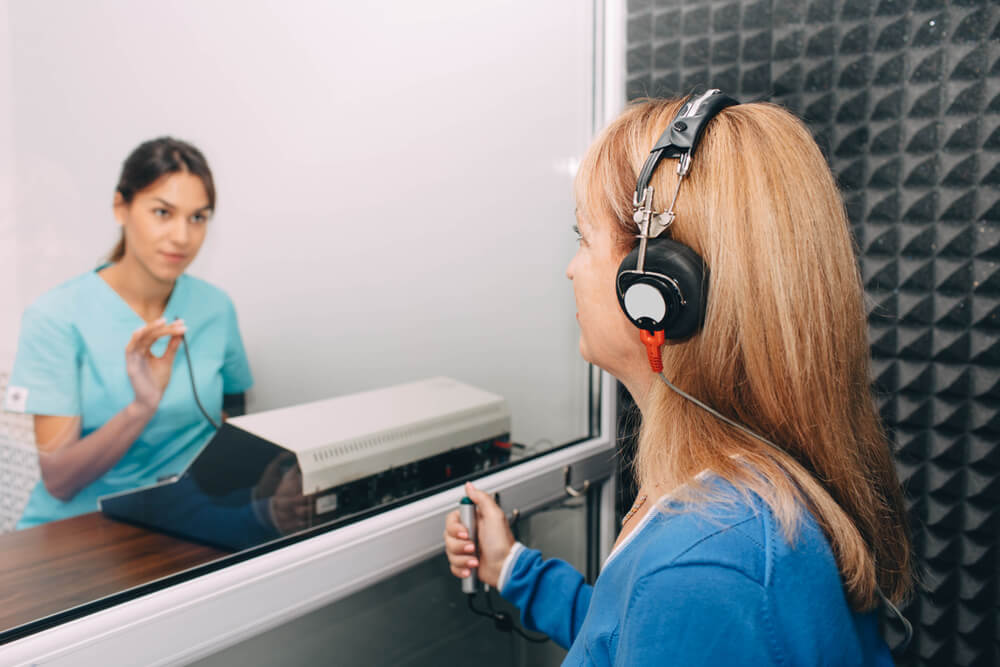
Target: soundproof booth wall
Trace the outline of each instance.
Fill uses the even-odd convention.
[[[920,575],[917,595],[904,611],[916,628],[912,645],[896,658],[903,665],[987,665],[999,663],[1000,505],[1000,158],[1000,6],[988,0],[701,0],[630,0],[628,7],[627,98],[681,95],[701,86],[722,88],[744,101],[770,99],[803,116],[827,156],[843,192],[857,245],[868,302],[874,385],[906,495]],[[902,641],[901,628],[886,620],[884,633],[894,647]]]

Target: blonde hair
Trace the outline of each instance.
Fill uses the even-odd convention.
[[[869,386],[869,348],[861,282],[843,203],[825,160],[806,127],[790,113],[774,104],[751,103],[727,108],[710,122],[680,193],[670,236],[701,254],[710,270],[708,305],[703,331],[684,342],[663,347],[664,373],[679,387],[784,448],[786,455],[733,428],[656,382],[651,383],[634,466],[638,482],[676,488],[685,500],[706,500],[706,488],[693,478],[707,468],[767,502],[789,540],[795,536],[803,505],[811,511],[830,542],[851,607],[863,611],[876,605],[878,587],[894,602],[904,599],[912,587],[910,546],[901,492],[886,439]],[[631,204],[636,179],[651,147],[684,101],[652,100],[633,105],[599,135],[581,164],[576,183],[579,211],[593,223],[611,221],[622,255],[636,243]],[[671,160],[654,173],[655,210],[665,210],[677,181]]]

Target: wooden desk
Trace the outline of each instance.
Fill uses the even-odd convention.
[[[161,534],[109,519],[95,512],[0,536],[0,632],[196,566],[226,555],[224,551]]]

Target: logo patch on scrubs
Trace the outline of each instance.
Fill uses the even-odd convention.
[[[26,409],[29,390],[26,388],[10,385],[7,389],[5,408],[7,411],[23,413]]]

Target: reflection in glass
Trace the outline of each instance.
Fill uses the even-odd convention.
[[[102,498],[99,505],[106,515],[230,550],[240,550],[392,502],[507,462],[515,445],[509,442],[510,414],[503,398],[444,377],[237,418],[225,423],[182,476],[153,486]]]

